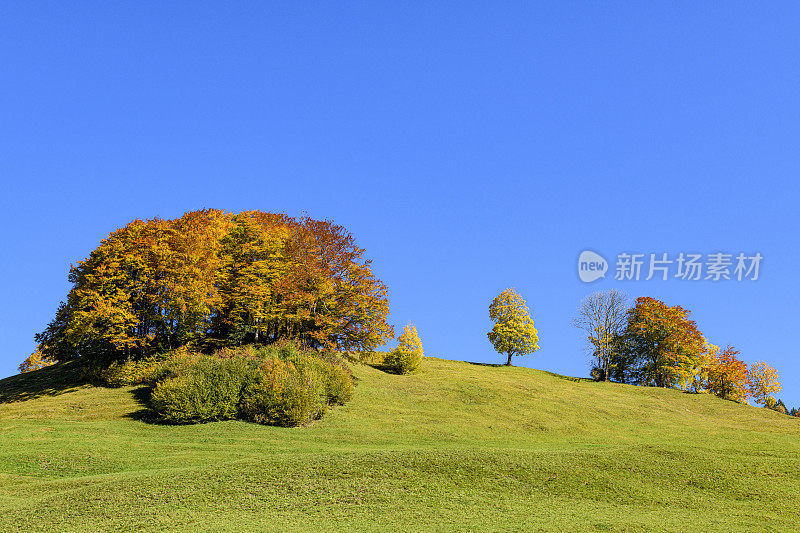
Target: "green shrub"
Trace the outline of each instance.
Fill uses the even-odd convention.
[[[126,384],[142,383],[152,387],[151,406],[166,421],[177,423],[189,423],[238,418],[265,424],[284,426],[303,425],[322,416],[329,405],[342,405],[352,398],[354,381],[347,365],[334,353],[301,352],[293,345],[287,344],[279,346],[250,346],[220,349],[214,356],[202,356],[184,349],[132,363],[123,369],[118,365],[108,369],[108,376],[123,376],[117,380]]]
[[[423,360],[424,354],[423,348],[415,327],[411,325],[407,325],[398,339],[398,346],[384,358],[384,365],[391,370],[400,374],[404,374],[414,372],[420,369]]]
[[[243,391],[240,407],[242,417],[258,423],[282,426],[299,426],[321,417],[324,413],[327,406],[324,375],[320,374],[314,365],[308,364],[299,368],[292,362],[280,360],[268,360],[261,365],[254,381],[250,382]]]
[[[197,365],[201,358],[200,354],[196,352],[192,352],[186,349],[178,349],[163,355],[144,360],[145,362],[140,370],[140,382],[151,387],[155,387],[159,382],[164,381],[170,378],[182,376],[188,374]]]
[[[99,372],[99,380],[104,384],[110,387],[116,387],[129,386],[134,384],[137,373],[136,361],[118,362],[114,361],[107,367]]]
[[[295,356],[289,359],[298,369],[310,369],[321,377],[324,385],[327,402],[332,405],[343,405],[352,398],[353,390],[353,382],[352,375],[341,359],[330,353],[314,355],[308,354]]]
[[[151,397],[151,405],[166,421],[180,423],[202,422],[237,418],[241,394],[244,387],[255,378],[255,367],[245,358],[231,358],[223,359],[211,357],[203,357],[198,360],[188,372],[161,381],[155,388]]]
[[[385,359],[391,353],[384,351],[365,351],[361,352],[358,352],[355,358],[357,361],[363,364],[380,366],[385,364]]]
[[[114,387],[141,385],[155,386],[157,382],[162,381],[169,377],[175,377],[186,372],[196,364],[201,355],[183,350],[177,350],[169,353],[156,355],[143,359],[120,362],[113,362],[105,368],[101,368],[94,371],[96,379],[93,381],[98,381],[107,386]]]
[[[351,374],[347,368],[342,365],[329,365],[326,383],[326,390],[328,402],[333,405],[344,405],[352,399],[353,393],[353,379]]]

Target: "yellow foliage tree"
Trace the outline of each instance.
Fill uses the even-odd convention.
[[[211,209],[187,213],[175,220],[136,220],[110,234],[88,257],[70,270],[70,280],[73,286],[48,327],[36,337],[45,356],[59,360],[85,356],[106,363],[141,357],[182,346],[211,347],[291,341],[309,349],[371,350],[394,337],[394,330],[386,321],[389,310],[386,286],[375,277],[363,251],[345,228],[326,220],[296,219],[280,214],[251,211],[235,214]]]
[[[489,310],[490,317],[494,324],[492,329],[487,335],[497,352],[508,355],[506,365],[511,365],[512,356],[519,356],[532,353],[539,349],[538,338],[538,333],[530,316],[528,308],[524,300],[512,287],[505,290],[492,301]]]
[[[420,368],[424,355],[423,347],[415,326],[409,324],[405,326],[402,333],[398,338],[398,346],[385,358],[384,363],[397,372],[402,374],[414,372]]]
[[[753,397],[755,402],[762,405],[769,406],[771,400],[774,405],[773,394],[779,392],[782,388],[778,380],[777,371],[765,362],[756,362],[750,366],[747,376],[750,393]]]
[[[41,352],[38,346],[37,346],[36,350],[25,359],[18,367],[19,373],[24,373],[34,371],[56,363],[56,361],[48,358]]]
[[[678,384],[681,390],[690,391],[697,393],[706,391],[708,386],[708,376],[711,363],[717,356],[720,350],[719,347],[706,341],[704,344],[704,349],[686,358],[678,370],[680,376]]]

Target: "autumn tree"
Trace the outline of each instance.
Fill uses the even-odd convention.
[[[708,373],[708,391],[723,398],[741,402],[745,401],[748,395],[748,369],[746,364],[738,358],[739,351],[730,345],[724,350],[714,355],[710,362]]]
[[[404,374],[417,371],[421,367],[424,355],[423,347],[415,326],[409,324],[404,327],[403,331],[398,338],[398,346],[386,356],[384,363],[397,373]]]
[[[751,365],[747,373],[747,380],[750,396],[753,396],[755,402],[761,405],[767,405],[769,400],[773,399],[773,395],[781,390],[781,386],[778,380],[777,371],[765,362],[756,362]]]
[[[766,405],[765,406],[779,413],[784,414],[790,415],[790,410],[786,408],[785,404],[779,398],[776,402],[774,398],[770,397]]]
[[[110,234],[85,260],[72,267],[69,278],[73,286],[48,327],[36,337],[45,356],[58,360],[84,355],[106,361],[134,357],[187,345],[212,347],[250,342],[269,343],[287,339],[311,348],[350,349],[370,349],[393,337],[393,329],[386,321],[388,314],[387,288],[374,276],[369,262],[346,229],[331,222],[255,211],[234,214],[212,209],[187,213],[175,220],[137,220]]]
[[[220,303],[214,318],[216,336],[238,344],[250,341],[258,343],[276,336],[275,322],[279,319],[278,295],[275,289],[277,283],[286,275],[288,266],[285,259],[287,241],[290,233],[284,216],[257,212],[245,212],[232,216],[231,227],[221,242],[221,262],[219,276]]]
[[[48,358],[42,353],[39,346],[37,346],[36,350],[27,357],[18,367],[18,371],[21,373],[31,372],[32,371],[41,369],[56,363],[57,361]]]
[[[512,356],[519,356],[532,353],[539,349],[538,340],[538,333],[530,316],[528,308],[523,299],[512,287],[505,290],[492,301],[489,310],[490,318],[494,323],[492,330],[487,334],[496,351],[508,357],[506,365],[511,365]]]
[[[594,361],[593,370],[598,380],[605,381],[609,379],[611,367],[613,363],[613,352],[616,345],[616,340],[622,333],[626,324],[627,298],[625,294],[616,290],[611,290],[604,292],[596,292],[584,298],[579,307],[578,312],[572,323],[586,332]]]
[[[713,344],[706,341],[704,344],[704,349],[696,354],[696,356],[688,358],[684,365],[680,368],[679,387],[683,390],[698,393],[706,391],[708,386],[708,373],[711,362],[719,352],[720,348]]]
[[[690,312],[679,306],[670,307],[663,302],[650,297],[640,297],[633,308],[628,310],[626,327],[621,337],[613,374],[620,381],[660,387],[675,387],[683,380],[688,380],[705,352],[705,340],[694,322],[689,318]]]
[[[356,245],[354,237],[344,228],[329,221],[320,221],[304,217],[291,225],[292,234],[287,244],[288,274],[278,288],[287,335],[310,347],[336,347],[347,350],[376,347],[394,336],[393,328],[385,321],[388,311],[387,287],[373,276],[370,260],[363,259],[364,250]]]

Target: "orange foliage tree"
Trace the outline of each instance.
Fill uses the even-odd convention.
[[[737,357],[740,352],[729,345],[726,349],[712,355],[709,365],[708,374],[708,391],[723,398],[741,402],[745,401],[749,395],[748,384],[748,365]]]
[[[57,361],[83,355],[110,361],[188,345],[212,347],[256,342],[265,344],[288,339],[306,347],[333,349],[371,349],[393,337],[393,329],[386,321],[388,314],[387,287],[374,276],[371,265],[348,231],[332,222],[254,211],[236,214],[212,209],[190,212],[175,220],[137,220],[110,234],[87,258],[71,268],[69,278],[73,286],[46,330],[36,336],[44,355]]]
[[[689,318],[690,312],[679,306],[670,307],[663,302],[651,297],[641,297],[636,300],[635,306],[629,310],[626,328],[619,341],[618,353],[612,374],[616,380],[661,387],[674,387],[690,379],[694,368],[707,352],[705,340],[694,322]]]

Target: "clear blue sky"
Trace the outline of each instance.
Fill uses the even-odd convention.
[[[172,217],[197,208],[256,209],[332,219],[350,229],[373,260],[375,273],[389,285],[393,324],[416,323],[429,355],[475,361],[502,361],[487,342],[489,300],[506,287],[514,285],[529,303],[540,334],[541,351],[516,363],[572,375],[588,375],[583,336],[568,324],[580,299],[593,290],[619,287],[634,296],[649,295],[689,308],[711,342],[737,345],[746,361],[766,360],[779,369],[787,405],[800,406],[800,363],[798,359],[798,179],[800,168],[800,7],[796,3],[598,2],[507,3],[321,2],[5,2],[0,7],[0,130],[1,228],[0,375],[10,375],[34,347],[33,334],[43,328],[68,290],[67,267],[86,256],[107,233],[135,218]],[[765,257],[758,282],[614,281],[613,274],[588,286],[577,278],[576,256],[588,247],[613,261],[617,252],[759,252]]]

